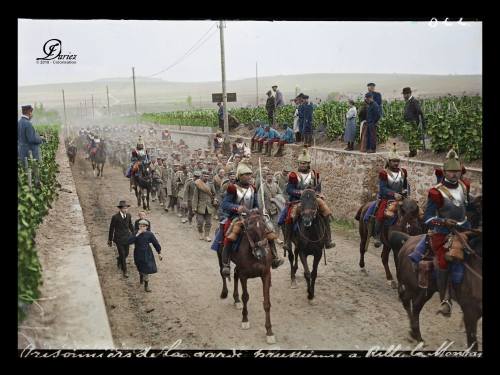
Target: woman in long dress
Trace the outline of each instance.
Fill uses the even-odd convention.
[[[151,243],[159,255],[160,262],[162,260],[161,253],[161,247],[153,233],[147,230],[149,223],[145,220],[140,220],[138,223],[139,229],[136,234],[130,235],[128,243],[131,244],[135,244],[134,253],[134,262],[140,274],[140,283],[144,285],[146,292],[151,292],[149,285],[149,274],[153,274],[157,272],[157,268],[153,252],[150,246]]]
[[[346,115],[345,129],[344,136],[344,141],[347,142],[347,146],[345,150],[354,150],[354,143],[356,136],[356,126],[357,110],[355,104],[353,100],[349,100],[350,107]]]

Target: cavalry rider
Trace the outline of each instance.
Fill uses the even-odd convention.
[[[415,251],[408,256],[417,264],[425,254],[426,246],[430,241],[430,245],[437,259],[437,285],[440,295],[441,305],[437,312],[447,317],[451,315],[451,302],[449,290],[448,276],[450,268],[457,271],[458,275],[463,275],[463,263],[456,262],[448,263],[445,257],[446,251],[445,245],[451,232],[451,228],[464,229],[470,229],[470,223],[466,216],[466,211],[470,202],[470,181],[460,179],[463,169],[455,151],[451,149],[448,154],[443,166],[444,176],[443,180],[429,190],[426,208],[424,215],[425,223],[430,230],[417,245]]]
[[[243,222],[239,218],[239,214],[248,212],[253,209],[258,209],[258,201],[255,188],[250,182],[253,172],[246,164],[240,163],[236,173],[236,183],[228,185],[227,190],[222,203],[222,209],[227,218],[223,228],[226,234],[224,240],[224,245],[222,253],[222,261],[223,265],[222,276],[229,276],[230,272],[229,256],[229,252],[242,231]],[[272,254],[273,259],[272,264],[273,269],[278,267],[284,263],[283,259],[279,259],[274,240],[278,238],[272,229],[266,224],[266,235]]]
[[[327,239],[325,247],[332,248],[336,245],[332,242],[330,225],[331,215],[331,211],[324,200],[324,196],[320,195],[321,191],[321,183],[319,175],[317,171],[311,169],[311,158],[306,148],[304,148],[299,156],[297,160],[299,164],[298,172],[290,172],[288,176],[288,183],[286,187],[286,191],[289,196],[289,202],[282,211],[278,224],[284,224],[289,228],[285,232],[286,236],[285,240],[284,249],[291,252],[291,247],[293,220],[290,216],[293,205],[299,203],[302,192],[306,189],[314,189],[318,195],[317,200],[319,211],[325,222]]]
[[[403,168],[399,168],[400,158],[399,154],[397,152],[396,145],[394,142],[394,147],[389,153],[386,163],[385,168],[379,172],[379,186],[378,199],[375,217],[375,226],[373,232],[373,236],[375,240],[374,245],[376,247],[381,247],[380,236],[383,225],[389,223],[394,219],[391,216],[386,222],[386,208],[388,208],[391,212],[397,208],[397,202],[410,194],[410,187],[407,180],[407,170]]]

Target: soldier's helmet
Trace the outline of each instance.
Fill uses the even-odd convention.
[[[447,154],[446,156],[446,160],[443,165],[443,170],[446,171],[461,171],[462,169],[461,163],[460,163],[458,155],[455,150],[452,147]]]
[[[311,163],[311,157],[309,153],[307,148],[305,147],[304,147],[299,156],[297,160],[299,163],[302,162]]]

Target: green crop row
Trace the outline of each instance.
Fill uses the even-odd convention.
[[[29,161],[28,164],[32,171],[33,177],[32,187],[29,186],[27,171],[21,162],[18,163],[18,321],[24,319],[27,306],[39,297],[39,288],[42,279],[41,268],[37,253],[35,238],[36,231],[57,195],[58,181],[57,183],[58,166],[55,159],[59,143],[59,126],[42,126],[36,127],[37,132],[46,138],[46,142],[41,145],[41,162]],[[40,184],[35,185],[35,177],[36,169],[38,169]]]
[[[456,147],[459,154],[465,161],[480,159],[482,155],[482,98],[478,96],[465,96],[459,97],[451,96],[420,100],[426,123],[426,134],[431,140],[431,149],[435,152],[446,151],[452,144]],[[405,102],[401,100],[390,101],[383,101],[383,116],[379,123],[377,137],[379,143],[386,142],[389,137],[400,137],[407,142],[418,143],[419,135],[415,127],[404,121],[404,112]],[[330,101],[315,106],[313,118],[313,127],[317,129],[324,128],[328,137],[333,140],[343,136],[345,125],[345,115],[349,107],[346,102]],[[159,113],[148,113],[141,115],[144,121],[170,125],[185,125],[218,127],[217,110],[200,110],[198,111],[183,111]],[[230,109],[228,113],[243,124],[268,123],[267,113],[264,107]],[[276,121],[282,128],[284,124],[292,125],[295,106],[287,105],[278,109],[276,115]],[[355,104],[359,112],[364,103],[358,100]]]

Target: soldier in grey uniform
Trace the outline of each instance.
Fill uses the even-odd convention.
[[[195,187],[193,195],[192,204],[193,210],[197,216],[197,227],[200,240],[205,240],[209,243],[211,241],[210,234],[212,223],[212,216],[215,212],[214,204],[218,204],[214,185],[209,183],[209,173],[207,170],[203,170],[201,179],[195,180]],[[203,234],[203,225],[205,230],[204,235]]]

